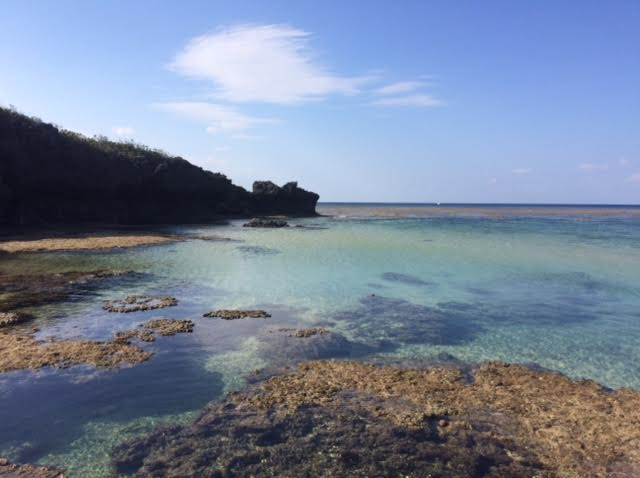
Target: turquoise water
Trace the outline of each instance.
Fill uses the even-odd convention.
[[[535,365],[579,379],[590,378],[611,387],[640,388],[640,208],[627,208],[354,206],[326,205],[320,210],[333,216],[291,221],[307,227],[270,230],[241,228],[241,220],[222,226],[176,228],[171,231],[191,236],[221,236],[235,241],[189,240],[173,244],[108,253],[65,253],[24,255],[2,260],[2,272],[84,270],[112,268],[140,271],[136,277],[113,281],[94,293],[36,310],[40,336],[104,338],[155,317],[189,318],[197,323],[193,334],[164,338],[144,347],[157,353],[147,364],[116,371],[97,371],[89,367],[0,374],[0,455],[21,461],[59,464],[78,477],[106,476],[109,472],[109,449],[128,437],[140,434],[159,424],[190,421],[206,403],[244,385],[255,370],[282,364],[262,345],[269,329],[284,326],[304,327],[322,325],[341,333],[352,343],[349,352],[336,350],[335,356],[386,362],[476,362],[498,360]],[[180,302],[178,307],[130,314],[109,314],[100,309],[103,301],[134,293],[174,295]],[[272,319],[229,322],[202,318],[202,313],[217,308],[262,308],[272,313]]]

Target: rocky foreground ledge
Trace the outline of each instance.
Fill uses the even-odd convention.
[[[164,428],[145,438],[126,443],[115,450],[114,459],[117,474],[132,473],[138,477],[173,476],[277,476],[284,477],[317,476],[512,477],[640,477],[640,393],[627,390],[611,392],[590,381],[574,382],[562,376],[498,362],[478,367],[470,378],[455,368],[409,369],[376,366],[349,361],[315,361],[303,363],[296,372],[273,378],[242,393],[232,394],[222,403],[212,403],[192,426]]]

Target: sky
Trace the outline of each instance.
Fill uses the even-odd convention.
[[[207,169],[223,172],[236,183],[249,188],[254,180],[268,179],[280,184],[292,180],[321,195],[321,201],[640,204],[640,1],[398,1],[167,1],[1,0],[0,5],[0,103],[71,130],[145,144],[185,158]]]

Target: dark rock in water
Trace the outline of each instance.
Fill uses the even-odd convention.
[[[65,300],[84,294],[93,289],[101,282],[126,276],[132,277],[136,274],[129,271],[108,270],[87,271],[89,272],[76,271],[48,274],[36,274],[0,275],[0,293],[2,297],[0,301],[0,310],[8,311],[16,308],[33,306]]]
[[[0,312],[0,327],[3,327],[18,324],[32,319],[33,317],[29,314],[14,312]]]
[[[13,478],[65,478],[66,476],[62,470],[57,469],[50,467],[27,465],[19,465],[10,463],[7,459],[0,458],[0,477]]]
[[[221,217],[273,214],[314,215],[318,195],[298,188],[296,183],[289,183],[281,188],[269,182],[256,182],[252,193],[233,184],[225,175],[204,170],[181,158],[137,144],[115,142],[103,137],[88,138],[5,108],[0,109],[0,225],[15,226],[53,224],[103,223],[114,224],[185,223],[218,221]]]
[[[244,227],[259,228],[277,228],[290,227],[286,220],[275,218],[266,218],[256,218],[252,219],[248,222],[243,225]]]
[[[304,190],[298,187],[297,182],[290,182],[281,187],[279,187],[271,181],[255,181],[252,190],[253,209],[264,214],[278,214],[316,216],[316,205],[319,198],[318,194]]]
[[[430,286],[434,285],[434,283],[426,281],[411,275],[391,272],[387,272],[382,274],[382,279],[386,280],[386,281],[402,283],[404,284],[418,286]]]
[[[272,316],[264,310],[235,310],[221,309],[223,310],[212,311],[204,314],[203,317],[214,318],[220,318],[226,320],[234,320],[248,318],[268,318]]]
[[[108,301],[103,305],[103,309],[109,312],[120,313],[126,313],[151,310],[174,306],[178,304],[177,298],[169,297],[156,297],[141,295],[132,295],[120,300],[114,300]]]
[[[258,246],[240,246],[236,248],[244,253],[249,254],[247,255],[264,256],[275,255],[280,254],[280,251],[276,249]]]

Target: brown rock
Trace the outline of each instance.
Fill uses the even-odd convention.
[[[189,333],[193,332],[194,323],[190,320],[160,319],[155,319],[144,323],[140,326],[163,336],[172,336],[178,333]]]

